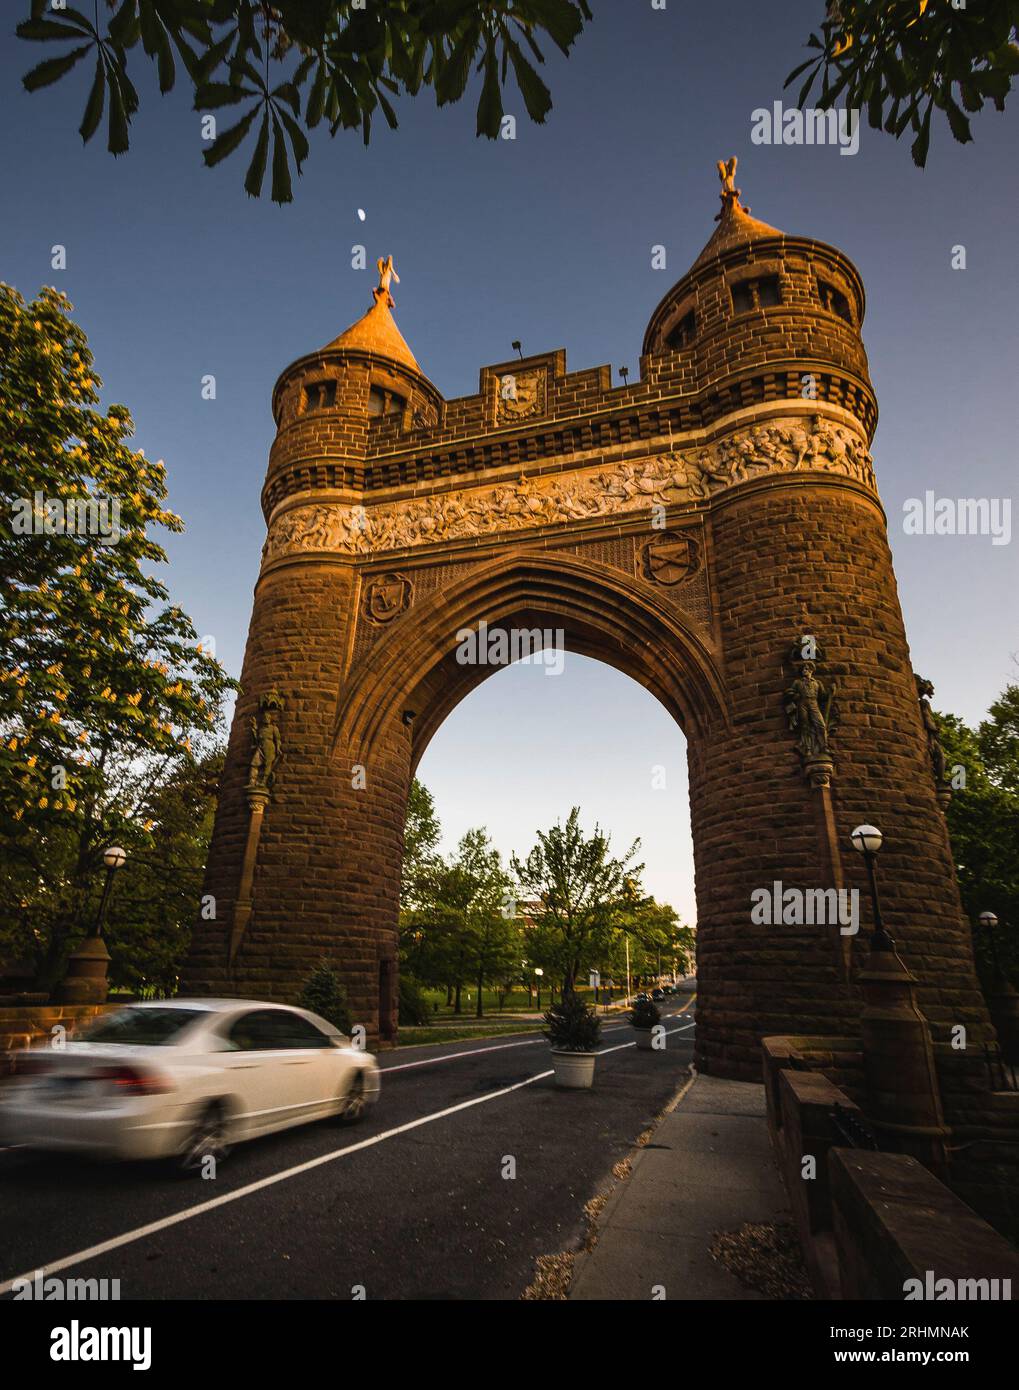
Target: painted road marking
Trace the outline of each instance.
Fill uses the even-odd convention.
[[[524,1046],[535,1045],[547,1042],[543,1036],[509,1043],[504,1043],[489,1047],[481,1047],[442,1056],[433,1056],[407,1063],[380,1067],[384,1076],[394,1072],[432,1065],[495,1051]],[[614,1024],[605,1026],[604,1031],[617,1031],[622,1027],[628,1027],[628,1024]],[[667,1018],[688,1016],[689,1003],[683,1010],[676,1014],[664,1015]]]
[[[15,1283],[22,1279],[31,1279],[39,1268],[51,1274],[80,1264],[169,1228],[346,1156],[375,1146],[385,1141],[435,1121],[514,1092],[553,1075],[554,1071],[549,1069],[522,1081],[419,1118],[343,1148],[293,1166],[236,1190],[211,1199],[52,1262],[37,1264],[31,1271],[0,1284],[0,1296],[11,1292]],[[635,1046],[635,1041],[631,1041],[600,1050],[594,1055],[599,1056]],[[670,1030],[677,1033],[686,1029]]]

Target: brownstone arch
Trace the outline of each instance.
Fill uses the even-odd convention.
[[[374,1036],[392,1036],[397,975],[397,910],[405,805],[413,770],[435,728],[489,671],[456,662],[457,631],[477,626],[562,629],[567,648],[608,662],[638,680],[668,708],[687,734],[699,941],[698,1063],[709,1070],[756,1077],[761,1034],[854,1032],[860,1007],[854,966],[864,944],[828,927],[754,922],[750,894],[777,881],[803,890],[863,886],[858,858],[845,848],[851,827],[869,819],[885,831],[882,870],[887,921],[919,983],[919,996],[937,1038],[961,1022],[979,1039],[987,1028],[913,678],[869,446],[877,414],[861,338],[864,286],[843,253],[813,239],[788,236],[748,215],[728,181],[717,228],[691,269],[662,299],[646,331],[638,381],[614,386],[607,366],[568,373],[562,350],[481,368],[478,393],[448,401],[424,375],[396,326],[385,273],[367,314],[334,341],[285,369],[272,396],[277,432],[261,497],[268,530],[206,873],[216,917],[197,924],[184,984],[192,990],[289,999],[322,954],[342,969],[356,1015]],[[820,679],[838,700],[824,757],[802,755],[786,709],[792,643],[806,634],[818,643]]]
[[[626,578],[616,569],[566,553],[521,547],[509,555],[475,567],[452,589],[435,592],[419,606],[414,625],[398,625],[378,643],[340,704],[333,744],[334,756],[369,764],[386,732],[405,719],[411,728],[410,755],[412,773],[435,731],[461,700],[497,668],[457,662],[458,634],[485,622],[491,629],[533,631],[562,630],[565,648],[607,662],[647,687],[691,737],[727,718],[724,683],[709,650],[683,615],[663,603],[652,585]]]

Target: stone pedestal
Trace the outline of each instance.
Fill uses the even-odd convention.
[[[861,1038],[868,1099],[865,1115],[884,1147],[913,1156],[940,1177],[947,1169],[946,1141],[950,1131],[945,1125],[929,1027],[915,1000],[916,981],[894,948],[871,950],[866,969],[858,974],[866,1003],[861,1015]]]
[[[71,1004],[101,1004],[106,1002],[109,988],[107,978],[110,956],[104,940],[97,936],[89,936],[69,956],[65,978],[57,988],[56,997],[59,1002]]]

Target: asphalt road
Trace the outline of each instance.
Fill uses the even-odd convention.
[[[360,1285],[368,1299],[516,1299],[533,1278],[536,1256],[576,1247],[584,1231],[584,1203],[608,1185],[612,1169],[679,1087],[692,1056],[693,1018],[682,995],[662,1012],[669,1039],[663,1053],[638,1052],[626,1023],[607,1020],[592,1091],[556,1090],[547,1046],[538,1034],[397,1050],[384,1055],[381,1102],[361,1125],[347,1129],[327,1121],[239,1146],[212,1181],[178,1179],[148,1165],[100,1165],[9,1150],[0,1154],[0,1285],[39,1268],[64,1277],[120,1279],[121,1299],[352,1298]],[[509,1155],[515,1160],[516,1177],[503,1177]]]

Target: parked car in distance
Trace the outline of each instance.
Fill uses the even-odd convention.
[[[101,1015],[88,1030],[57,1046],[36,1047],[17,1055],[14,1074],[0,1090],[0,1140],[6,1144],[117,1159],[169,1159],[184,1173],[199,1172],[208,1157],[223,1159],[235,1143],[331,1116],[344,1123],[355,1123],[378,1098],[381,1078],[376,1060],[317,1015],[296,1007],[239,999],[178,999],[132,1004]]]
[[[665,998],[665,991],[659,987],[653,989],[651,992],[651,996],[652,1000],[657,1001],[661,1000]]]

